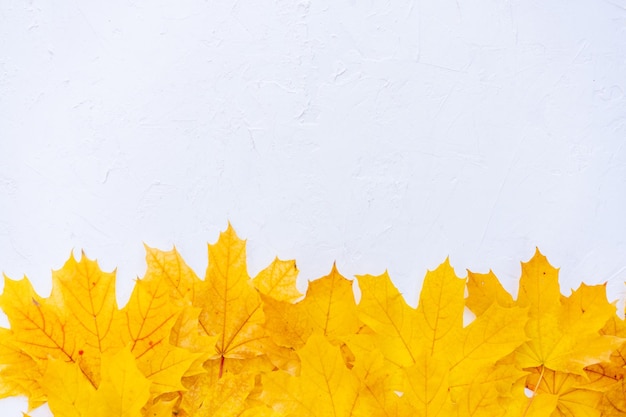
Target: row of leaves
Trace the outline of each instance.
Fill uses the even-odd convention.
[[[467,279],[458,278],[447,261],[425,277],[417,309],[409,306],[387,276],[357,276],[362,299],[356,304],[351,281],[341,276],[334,266],[329,275],[311,282],[304,298],[296,288],[296,262],[276,260],[252,280],[247,274],[245,244],[229,226],[215,245],[209,245],[209,262],[204,281],[198,278],[177,252],[147,248],[147,271],[145,278],[137,280],[128,304],[119,310],[116,302],[114,273],[106,273],[84,255],[78,261],[72,256],[62,269],[53,272],[53,290],[47,299],[36,294],[27,278],[15,281],[6,277],[0,304],[10,321],[10,329],[0,328],[0,397],[27,395],[31,409],[47,402],[56,417],[143,416],[410,416],[626,416],[626,393],[624,381],[626,323],[616,315],[616,306],[607,301],[604,286],[581,286],[567,297],[560,294],[557,272],[538,251],[529,262],[523,263],[517,300],[504,290],[493,274],[468,273]],[[464,327],[463,318],[466,307],[476,318]]]

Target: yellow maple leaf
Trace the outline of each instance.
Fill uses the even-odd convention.
[[[252,284],[247,272],[246,263],[245,242],[238,238],[230,224],[226,231],[221,233],[217,243],[209,246],[209,264],[206,272],[206,276],[201,293],[194,301],[194,305],[202,309],[199,319],[200,326],[208,336],[218,336],[215,347],[217,356],[223,365],[226,357],[244,359],[263,354],[261,340],[266,337],[263,330],[264,317],[259,294]]]
[[[190,305],[193,301],[201,281],[195,273],[185,262],[175,248],[169,251],[163,251],[144,245],[146,250],[146,262],[148,267],[144,280],[148,282],[153,281],[165,281],[169,290],[170,301],[177,304]]]
[[[80,261],[77,262],[73,254],[61,269],[53,272],[52,277],[53,285],[51,299],[63,306],[73,319],[68,321],[72,327],[64,330],[76,332],[82,336],[84,344],[82,349],[94,349],[100,353],[105,352],[112,346],[117,346],[119,341],[116,337],[117,329],[114,328],[114,319],[117,308],[115,289],[115,273],[106,273],[100,270],[97,263],[88,259],[82,252]]]
[[[0,298],[0,306],[8,317],[12,332],[11,337],[19,348],[35,359],[44,360],[50,357],[75,362],[79,355],[79,350],[76,346],[76,339],[67,336],[65,329],[67,321],[67,312],[59,309],[57,305],[37,295],[26,277],[16,281],[5,276],[4,292]]]
[[[449,395],[450,379],[450,351],[460,334],[463,324],[464,300],[463,296],[465,280],[459,279],[447,260],[433,271],[429,271],[425,278],[416,314],[416,329],[411,330],[419,333],[419,343],[411,347],[415,361],[411,366],[406,368],[406,381],[403,399],[418,413],[435,416],[446,415],[451,407]]]
[[[53,287],[49,302],[53,303],[63,309],[67,319],[63,332],[76,335],[76,343],[79,350],[79,363],[85,374],[97,384],[99,380],[100,358],[102,353],[118,349],[123,346],[119,337],[119,328],[118,311],[115,290],[115,273],[105,273],[99,267],[96,261],[88,259],[83,252],[78,262],[72,254],[69,259],[60,270],[53,271],[52,276]]]
[[[225,417],[238,416],[244,412],[247,406],[246,399],[254,387],[254,375],[243,373],[239,374],[225,373],[211,388],[203,399],[201,405],[194,413],[190,414],[193,417],[201,417],[205,416],[220,417]]]
[[[417,311],[418,317],[417,327],[421,332],[422,343],[430,355],[457,340],[463,324],[464,299],[465,279],[458,279],[447,258],[437,269],[428,272],[424,280]]]
[[[526,310],[518,307],[506,308],[494,303],[468,326],[461,330],[456,343],[450,343],[454,347],[445,350],[449,358],[451,377],[455,385],[463,385],[470,384],[475,379],[475,375],[495,362],[494,358],[503,358],[514,350],[526,340],[524,330],[527,320]]]
[[[373,330],[372,338],[387,360],[404,369],[405,374],[402,400],[416,412],[431,415],[447,415],[471,387],[473,377],[481,372],[498,372],[493,364],[510,354],[527,339],[523,331],[527,318],[526,309],[502,306],[496,303],[489,306],[468,326],[463,327],[464,291],[464,280],[458,278],[447,261],[434,270],[426,274],[417,310],[409,307],[385,274],[379,277],[365,276],[358,277],[362,293],[359,311],[362,321]],[[508,373],[511,385],[521,376],[516,373]],[[490,374],[484,378],[489,381]]]
[[[133,354],[139,359],[161,343],[168,343],[171,330],[177,317],[177,308],[170,300],[170,288],[163,279],[157,280],[137,280],[129,301],[122,311],[125,318],[122,334],[123,345],[130,343]]]
[[[256,373],[246,371],[254,367],[249,364],[245,369],[232,369],[231,365],[241,365],[241,360],[226,359],[224,366],[218,361],[207,361],[205,373],[183,378],[183,383],[186,388],[181,400],[180,406],[175,407],[176,415],[185,416],[228,415],[238,416],[247,408],[249,396],[255,388]]]
[[[454,400],[454,408],[458,417],[498,417],[505,416],[507,412],[513,409],[512,394],[515,389],[516,382],[521,380],[528,373],[519,369],[512,364],[504,362],[485,367],[469,375],[471,382],[463,389],[458,391],[458,395]],[[511,415],[518,417],[523,413],[514,411]],[[519,395],[522,395],[521,387],[518,387]],[[525,403],[519,402],[520,408]]]
[[[535,395],[530,407],[539,410],[545,416],[598,417],[602,414],[597,406],[602,398],[602,392],[596,391],[593,387],[589,388],[589,380],[579,375],[551,370],[544,367],[538,367],[532,369],[527,381],[527,386],[534,391]],[[537,406],[543,402],[541,397],[548,397],[550,406]]]
[[[343,336],[355,333],[360,325],[357,312],[357,308],[352,287],[352,281],[345,278],[338,271],[334,264],[330,274],[319,279],[309,282],[305,299],[299,303],[300,314],[306,315],[311,332],[318,332],[326,336],[331,340],[340,340]]]
[[[405,368],[405,381],[402,400],[406,402],[408,408],[412,409],[414,413],[421,415],[438,416],[448,415],[450,407],[448,389],[450,384],[448,367],[443,357],[435,357],[428,353],[428,349],[419,350],[414,364]]]
[[[102,380],[100,385],[96,390],[86,378],[76,363],[72,363],[56,359],[49,361],[47,369],[42,381],[42,386],[46,391],[51,411],[56,415],[66,417],[106,417],[110,416],[131,417],[141,416],[140,411],[148,399],[150,383],[141,373],[136,366],[134,358],[129,349],[125,348],[114,354],[107,353],[102,356],[101,367]]]
[[[261,398],[276,411],[286,416],[326,416],[347,417],[351,416],[356,404],[358,388],[358,379],[345,365],[339,348],[333,345],[322,335],[317,333],[310,336],[305,346],[298,351],[302,364],[300,376],[292,376],[284,372],[275,372],[264,375],[263,380],[264,391]]]
[[[42,386],[46,393],[49,406],[51,411],[56,415],[67,417],[88,417],[90,412],[91,402],[95,400],[96,389],[86,378],[77,364],[56,359],[51,359],[48,363],[45,373],[41,381]]]
[[[341,275],[334,264],[330,274],[310,282],[304,299],[296,304],[261,294],[265,316],[265,328],[270,338],[280,346],[292,349],[299,349],[304,345],[311,334],[315,332],[323,334],[333,341],[338,341],[343,337],[354,333],[359,329],[360,323],[352,289],[352,282]]]
[[[402,401],[398,393],[403,387],[403,370],[387,361],[382,353],[375,345],[371,337],[363,334],[357,334],[347,338],[348,347],[353,358],[351,371],[357,378],[359,382],[359,390],[352,415],[360,417],[379,416],[392,417],[409,415],[411,410],[406,403]]]
[[[188,375],[193,363],[209,356],[195,350],[171,345],[178,344],[189,347],[196,347],[201,336],[197,335],[197,316],[199,310],[192,307],[193,298],[201,282],[194,273],[186,264],[175,249],[165,252],[146,246],[146,259],[148,267],[143,279],[137,280],[129,301],[122,311],[124,317],[122,331],[119,332],[123,344],[129,344],[138,368],[152,383],[150,389],[153,396],[184,390],[181,380],[183,376]],[[177,322],[196,327],[196,335],[191,328],[174,327]],[[200,372],[196,363],[194,374]],[[196,319],[189,317],[195,311]],[[179,322],[179,318],[188,320]]]
[[[143,416],[159,417],[232,416],[244,417],[327,416],[344,417],[425,415],[431,416],[488,417],[575,416],[593,417],[626,415],[625,377],[626,373],[626,323],[615,314],[615,304],[607,302],[605,285],[582,285],[568,296],[561,295],[556,271],[538,251],[530,262],[523,263],[518,300],[513,300],[493,274],[468,273],[468,280],[457,277],[448,260],[426,274],[417,309],[409,306],[386,274],[357,276],[362,298],[356,304],[352,284],[334,266],[328,275],[311,281],[304,296],[296,288],[296,262],[276,259],[251,280],[247,272],[245,244],[229,226],[208,249],[209,263],[204,280],[200,280],[175,249],[166,252],[146,246],[147,274],[137,281],[127,305],[119,309],[115,300],[115,272],[107,273],[83,255],[77,260],[72,256],[59,271],[53,271],[53,289],[49,298],[38,296],[27,279],[15,280],[6,277],[0,305],[9,318],[10,329],[0,329],[0,396],[27,395],[31,409],[47,401],[55,417]],[[464,308],[472,310],[476,318],[464,326]]]
[[[137,367],[134,356],[129,349],[125,348],[114,354],[104,354],[102,358],[102,381],[93,399],[88,406],[89,415],[95,417],[115,416],[124,417],[130,417],[141,416],[141,410],[148,400],[150,395],[150,382],[140,371]]]
[[[415,310],[409,306],[391,281],[389,276],[386,272],[379,276],[365,275],[357,277],[362,294],[358,309],[360,319],[374,331],[374,338],[378,346],[388,360],[399,366],[410,366],[416,362],[416,347],[421,343],[417,329],[418,318]]]
[[[16,344],[12,339],[12,332],[8,329],[0,328],[0,398],[23,395],[28,397],[29,405],[29,409],[33,409],[45,403],[46,397],[40,385],[42,377],[42,371],[35,360],[19,348],[19,344]]]
[[[143,375],[149,379],[152,384],[151,389],[152,394],[156,396],[164,393],[171,392],[181,391],[185,389],[181,381],[183,376],[189,375],[189,370],[197,358],[204,356],[200,353],[194,353],[178,347],[161,344],[144,356],[137,360],[137,366],[142,371]],[[198,373],[202,371],[197,370],[192,373]]]
[[[599,381],[602,386],[601,390],[603,394],[603,396],[598,408],[605,416],[626,416],[626,342],[624,342],[612,353],[609,361],[593,365],[586,368],[586,373],[596,385]],[[602,334],[615,336],[626,338],[626,321],[614,315],[605,325],[601,331]]]
[[[293,302],[302,297],[296,286],[296,280],[298,273],[295,261],[283,261],[276,258],[268,267],[263,270],[253,279],[253,283],[260,293],[280,301]]]
[[[570,415],[600,415],[595,411],[602,396],[599,392],[615,385],[616,378],[602,361],[608,361],[610,353],[622,343],[622,338],[600,333],[606,323],[615,319],[615,305],[607,302],[604,285],[588,286],[583,284],[568,297],[561,295],[558,283],[558,270],[550,265],[545,257],[538,250],[530,261],[523,264],[518,298],[516,302],[505,292],[492,274],[482,275],[470,275],[468,304],[479,314],[496,305],[518,305],[527,309],[529,318],[525,330],[528,339],[515,350],[515,360],[520,368],[531,371],[524,385],[533,392],[530,399],[519,396],[510,403],[510,407],[527,417],[534,415],[569,415],[566,410],[573,409],[577,411]],[[580,401],[580,406],[576,406],[576,401]]]
[[[521,368],[529,368],[544,366],[553,370],[574,373],[584,376],[584,367],[608,359],[612,351],[622,343],[620,338],[599,334],[600,330],[609,318],[615,314],[615,305],[609,305],[606,299],[604,286],[591,287],[583,285],[569,297],[562,297],[558,283],[558,270],[551,266],[545,257],[538,250],[530,261],[522,264],[522,273],[517,305],[529,307],[529,320],[525,330],[530,339],[517,350]]]
[[[513,306],[514,302],[512,297],[502,286],[498,279],[492,271],[486,274],[475,273],[468,270],[468,279],[467,286],[469,295],[466,300],[466,305],[474,314],[479,315],[483,313],[492,303],[496,302],[505,307]]]
[[[263,295],[261,295],[265,317],[265,322],[264,327],[274,342],[281,346],[293,349],[297,349],[303,346],[313,330],[306,314],[302,313],[302,308],[300,304],[293,304],[286,301],[275,300],[274,298]]]

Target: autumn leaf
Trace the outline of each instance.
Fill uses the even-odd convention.
[[[0,299],[0,306],[8,317],[12,332],[11,336],[18,347],[34,359],[44,360],[50,357],[60,359],[71,362],[75,362],[79,355],[76,338],[68,337],[66,330],[68,312],[62,310],[50,300],[45,300],[36,294],[27,278],[15,281],[5,276],[4,291]]]
[[[626,342],[623,342],[617,349],[612,352],[609,361],[592,365],[586,368],[586,373],[594,383],[600,381],[604,384],[600,389],[603,394],[602,399],[598,407],[605,415],[626,416]],[[602,334],[626,338],[626,321],[614,315],[604,326],[601,331]]]
[[[355,405],[358,389],[358,379],[345,365],[339,348],[331,344],[323,335],[317,333],[308,338],[307,344],[297,352],[302,361],[302,368],[299,376],[292,376],[282,371],[266,374],[263,379],[263,386],[269,388],[263,391],[262,399],[275,410],[287,416],[351,416]]]
[[[357,313],[357,308],[352,287],[352,281],[345,278],[338,271],[334,264],[330,274],[319,279],[309,282],[306,296],[299,304],[300,314],[305,316],[310,330],[322,334],[332,341],[339,341],[343,336],[355,333],[359,329],[360,325]]]
[[[187,265],[175,248],[169,251],[161,251],[144,245],[146,250],[146,262],[148,266],[144,281],[148,282],[155,281],[164,281],[169,291],[169,300],[178,305],[191,305],[196,296],[196,292],[201,284],[200,280],[193,270]]]
[[[29,405],[30,409],[36,408],[46,402],[46,396],[40,385],[43,374],[36,361],[18,347],[20,343],[15,343],[12,339],[12,332],[8,329],[0,328],[0,398],[22,395],[28,397]]]
[[[456,414],[460,417],[491,417],[504,416],[515,408],[514,396],[518,396],[518,409],[511,413],[512,416],[521,416],[523,412],[521,410],[526,403],[522,388],[517,382],[523,379],[528,373],[505,361],[505,363],[494,364],[488,367],[483,367],[479,371],[469,375],[471,380],[465,389],[459,390],[453,401]]]
[[[530,339],[517,350],[521,367],[528,368],[543,366],[556,371],[570,372],[584,376],[584,367],[609,359],[610,353],[621,344],[621,339],[614,337],[600,334],[601,327],[615,314],[615,307],[608,304],[604,291],[604,286],[596,287],[582,286],[568,298],[562,298],[558,283],[558,271],[548,263],[545,257],[538,250],[530,261],[522,264],[522,274],[517,305],[529,307],[529,321],[525,329]]]
[[[446,261],[433,271],[429,271],[424,280],[417,311],[418,317],[417,327],[422,331],[421,340],[430,355],[458,340],[459,331],[462,327],[463,320],[465,280],[457,277],[447,258]]]
[[[555,405],[553,407],[543,407],[542,410],[543,415],[571,416],[594,417],[598,417],[602,414],[598,409],[598,405],[602,397],[602,392],[594,390],[593,387],[588,387],[589,383],[588,379],[579,375],[551,370],[544,367],[533,368],[528,380],[528,387],[535,392],[536,397],[532,402],[542,403],[542,397],[550,398],[550,403]]]
[[[46,393],[49,406],[51,410],[55,415],[67,417],[85,417],[89,416],[92,401],[95,401],[96,392],[96,388],[90,384],[76,363],[68,362],[56,359],[52,359],[47,363],[47,368],[41,382],[42,386]]]
[[[152,394],[157,395],[169,392],[181,391],[185,389],[181,382],[183,376],[187,376],[194,373],[199,373],[202,371],[189,372],[190,368],[197,358],[201,357],[202,353],[194,353],[187,350],[173,346],[168,346],[167,348],[165,344],[159,346],[149,353],[137,361],[137,365],[145,377],[149,379],[152,384],[151,389]]]
[[[358,308],[359,318],[374,331],[373,336],[377,345],[387,359],[399,366],[410,366],[416,362],[416,347],[421,343],[417,329],[418,318],[415,310],[409,306],[391,281],[389,276],[386,272],[379,276],[365,275],[357,277],[361,291],[361,298]]]
[[[514,301],[512,297],[502,286],[493,272],[491,270],[486,274],[475,273],[468,270],[468,279],[467,286],[469,295],[466,300],[466,306],[477,315],[481,315],[485,311],[495,302],[504,307],[510,307],[514,305]]]
[[[103,355],[101,372],[102,378],[100,385],[96,390],[86,378],[76,363],[70,363],[56,359],[50,361],[42,382],[42,386],[47,394],[51,411],[56,415],[66,417],[98,417],[113,416],[128,417],[141,416],[140,411],[148,399],[150,383],[137,369],[134,358],[129,349],[123,349],[116,353]]]
[[[308,315],[302,312],[302,306],[299,304],[293,304],[286,301],[281,301],[264,295],[260,295],[263,302],[263,309],[265,317],[265,322],[264,326],[267,333],[275,343],[281,346],[292,349],[297,349],[303,346],[314,329],[310,324]]]
[[[177,317],[177,310],[174,304],[170,302],[169,288],[163,280],[154,281],[144,280],[137,280],[127,305],[123,308],[122,312],[125,317],[124,329],[122,333],[124,345],[130,343],[131,350],[137,358],[141,358],[160,344],[168,342],[171,330]]]
[[[27,395],[30,409],[47,402],[55,417],[175,417],[237,416],[242,417],[331,416],[346,417],[423,415],[427,416],[488,417],[580,416],[593,417],[626,415],[626,324],[606,298],[606,285],[582,285],[568,295],[561,294],[557,271],[538,250],[530,261],[523,263],[517,300],[505,290],[494,273],[468,272],[467,278],[457,276],[448,259],[425,275],[417,309],[408,305],[387,274],[356,276],[361,299],[357,302],[352,282],[333,265],[328,275],[310,281],[305,295],[297,291],[297,263],[276,258],[251,280],[246,267],[246,244],[229,225],[214,244],[208,246],[208,266],[203,281],[185,262],[176,249],[164,251],[146,246],[146,274],[137,280],[126,306],[117,307],[114,272],[105,272],[83,254],[79,259],[72,257],[52,275],[52,291],[49,297],[38,296],[28,279],[13,280],[6,277],[0,304],[11,326],[0,330],[0,397]],[[464,324],[465,309],[473,311],[475,318]]]
[[[518,307],[505,308],[494,302],[482,315],[476,318],[471,324],[460,331],[457,343],[452,343],[455,348],[448,349],[451,377],[456,385],[463,385],[472,383],[475,379],[476,374],[489,367],[512,352],[525,341],[524,330],[527,320],[526,310]]]
[[[378,277],[368,276],[358,277],[362,293],[359,309],[361,320],[373,330],[372,338],[388,360],[404,369],[403,402],[416,413],[425,413],[429,415],[446,415],[451,412],[458,400],[469,389],[475,375],[488,369],[495,363],[511,353],[526,340],[524,329],[527,319],[526,310],[518,307],[506,307],[495,304],[488,307],[468,327],[463,327],[464,291],[464,281],[456,276],[448,261],[426,275],[417,310],[408,306],[386,274]],[[511,373],[511,384],[520,378],[519,374]]]
[[[276,258],[270,265],[259,273],[253,280],[254,285],[260,293],[279,301],[294,302],[302,297],[296,286],[296,280],[298,273],[295,261],[283,261]]]
[[[609,331],[601,332],[608,323],[616,323],[615,306],[606,300],[606,290],[604,285],[588,286],[583,284],[568,297],[561,295],[558,283],[558,270],[551,266],[543,255],[537,250],[530,262],[523,263],[518,299],[515,303],[502,288],[492,274],[484,275],[470,274],[468,305],[472,306],[475,312],[482,313],[487,306],[502,305],[517,305],[527,308],[529,317],[525,330],[528,340],[515,350],[516,360],[521,369],[531,371],[524,385],[533,392],[530,399],[522,398],[514,399],[511,406],[527,417],[534,415],[574,415],[595,416],[600,415],[596,410],[602,398],[601,392],[608,391],[623,374],[614,372],[612,367],[606,364],[611,354],[624,340]]]
[[[104,273],[95,261],[87,259],[83,252],[81,258],[77,262],[72,254],[69,259],[61,269],[53,272],[52,277],[53,287],[49,301],[64,308],[67,318],[64,332],[77,335],[77,346],[80,352],[78,360],[82,370],[96,385],[99,380],[100,358],[103,353],[120,348],[123,344],[119,337],[120,330],[115,326],[120,325],[115,290],[115,273]]]
[[[119,345],[119,341],[116,337],[118,330],[114,328],[114,320],[117,310],[117,306],[115,290],[115,273],[106,273],[100,270],[96,262],[88,259],[82,252],[80,261],[77,262],[73,254],[61,269],[52,273],[53,287],[51,297],[57,303],[64,306],[72,319],[67,321],[72,327],[64,330],[82,335],[84,344],[81,349],[92,349],[100,353],[106,352],[111,348]]]
[[[224,366],[218,361],[208,361],[206,365],[207,372],[182,379],[186,389],[181,400],[180,406],[176,408],[176,415],[188,416],[225,415],[237,416],[243,413],[248,405],[248,399],[255,387],[257,370],[253,372],[248,372],[239,368],[234,372],[228,367],[228,358]],[[234,360],[236,364],[241,364],[239,360]]]
[[[254,387],[254,375],[244,373],[235,375],[231,373],[225,373],[209,391],[198,410],[192,416],[199,416],[228,417],[241,415],[246,410],[246,399]]]
[[[426,349],[421,351],[417,354],[415,363],[405,369],[405,382],[403,390],[404,394],[402,398],[407,404],[407,408],[412,409],[414,414],[436,416],[448,414],[451,404],[448,400],[448,388],[450,384],[448,364],[430,355]]]
[[[195,361],[204,354],[175,346],[170,343],[175,331],[180,343],[184,343],[180,328],[173,330],[179,316],[190,312],[193,294],[200,281],[180,257],[176,251],[162,252],[146,246],[148,267],[145,277],[137,281],[128,303],[122,311],[124,318],[124,331],[121,331],[123,345],[128,344],[136,359],[136,363],[142,374],[152,382],[150,389],[152,394],[156,396],[164,393],[184,390],[181,380]],[[188,339],[192,336],[185,334]]]
[[[102,382],[98,388],[94,400],[89,405],[88,409],[91,416],[113,416],[128,417],[141,416],[140,411],[149,399],[150,393],[150,381],[139,371],[134,356],[127,347],[115,354],[105,354],[102,358]]]
[[[262,354],[260,340],[266,337],[263,331],[264,318],[260,296],[252,284],[247,272],[245,246],[245,242],[238,238],[230,224],[228,229],[221,234],[217,243],[209,246],[209,263],[201,295],[194,300],[194,305],[202,308],[199,321],[201,327],[208,336],[219,336],[215,347],[217,355],[223,363],[225,357],[243,359]]]
[[[402,401],[398,393],[403,387],[403,370],[387,361],[381,351],[377,349],[369,335],[356,334],[347,339],[347,346],[354,358],[351,364],[351,371],[357,378],[359,382],[359,387],[354,409],[352,415],[361,417],[378,416],[392,417],[409,415],[411,410],[406,403]]]

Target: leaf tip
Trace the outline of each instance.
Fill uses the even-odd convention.
[[[229,221],[227,223],[227,227],[225,231],[223,233],[230,235],[233,235],[238,238],[237,234],[229,219]]]

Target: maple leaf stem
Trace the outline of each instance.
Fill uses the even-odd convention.
[[[523,414],[522,417],[526,416],[531,405],[535,397],[541,383],[544,375],[545,367],[544,365],[541,365],[541,370],[537,383],[534,388],[531,396],[526,406]]]
[[[218,378],[221,378],[223,374],[224,365],[225,359],[226,358],[222,355],[221,357]]]

